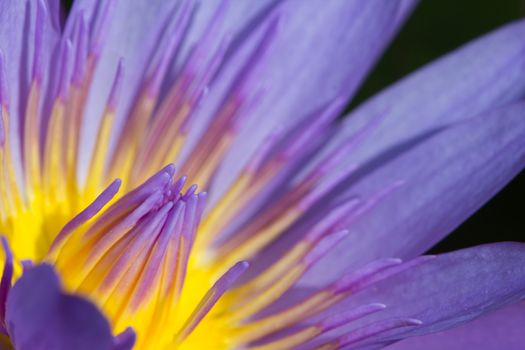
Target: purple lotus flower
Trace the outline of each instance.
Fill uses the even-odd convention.
[[[5,256],[0,292],[1,346],[23,350],[56,349],[378,349],[519,349],[524,345],[525,246],[517,243],[497,243],[436,256],[420,256],[468,217],[518,173],[525,165],[525,21],[512,23],[452,53],[387,89],[339,122],[336,118],[417,2],[410,0],[156,1],[76,1],[65,20],[58,0],[0,0],[0,207],[0,228]]]

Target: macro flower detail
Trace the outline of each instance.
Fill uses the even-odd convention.
[[[338,119],[372,65],[415,6],[417,1],[284,0],[280,1],[76,1],[66,17],[58,0],[0,1],[0,229],[5,264],[0,285],[1,346],[16,349],[372,349],[381,348],[410,349],[419,341],[430,343],[453,326],[462,325],[458,332],[491,324],[492,311],[507,312],[522,308],[525,294],[525,248],[519,243],[491,244],[436,256],[421,255],[457,226],[524,168],[525,156],[523,22],[512,23],[427,66],[359,107],[343,120]]]

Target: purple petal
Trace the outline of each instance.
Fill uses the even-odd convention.
[[[523,325],[525,325],[525,303],[521,302],[496,311],[466,324],[446,331],[419,337],[415,337],[407,339],[386,348],[389,350],[414,350],[418,349],[433,350],[439,350],[443,349],[452,350],[474,349],[493,350],[522,350],[525,343],[525,332],[523,332]]]
[[[364,320],[356,322],[349,327],[337,330],[329,335],[325,335],[323,340],[338,337],[362,325],[399,318],[420,320],[423,324],[374,338],[374,342],[386,343],[397,339],[436,332],[459,325],[504,306],[514,303],[525,297],[525,245],[516,243],[496,243],[462,250],[438,256],[425,261],[388,278],[380,281],[369,288],[350,296],[341,303],[335,305],[328,314],[335,314],[372,302],[379,302],[386,305],[385,309],[372,315]]]
[[[430,133],[394,148],[368,163],[363,164],[360,170],[342,186],[366,198],[398,181],[402,181],[403,185],[392,192],[350,225],[348,236],[331,255],[321,261],[304,279],[304,285],[323,283],[336,277],[347,268],[356,264],[392,256],[408,258],[421,254],[453,230],[510,181],[525,165],[525,125],[524,121],[525,103],[520,102]]]
[[[12,288],[8,296],[6,316],[7,330],[16,349],[25,350],[46,350],[50,349],[63,350],[75,349],[79,350],[104,349],[113,350],[113,340],[109,323],[95,306],[81,297],[64,293],[60,287],[58,277],[51,266],[43,264],[34,267],[25,272]]]
[[[525,44],[522,39],[525,34],[525,21],[520,21],[505,26],[474,41],[413,73],[369,100],[346,118],[343,127],[334,143],[358,130],[361,126],[379,114],[387,114],[385,120],[375,133],[373,140],[351,157],[355,161],[365,161],[381,152],[402,142],[419,136],[436,128],[519,100],[525,96]]]
[[[472,349],[495,350],[505,349],[506,350],[522,350],[525,343],[525,332],[523,332],[523,326],[525,323],[525,304],[521,302],[496,311],[464,325],[441,332],[424,336],[407,339],[386,348],[389,350],[414,350],[418,349],[433,350],[439,350],[443,349],[454,350]]]
[[[347,98],[353,93],[381,52],[397,30],[416,2],[411,0],[385,2],[381,0],[368,1],[364,4],[360,1],[335,1],[327,3],[321,0],[301,1],[296,0],[281,2],[266,0],[254,4],[241,1],[220,2],[225,10],[224,17],[213,37],[214,45],[222,40],[226,33],[232,36],[232,51],[217,81],[211,86],[210,93],[202,102],[199,120],[204,121],[222,100],[229,84],[243,65],[238,63],[246,60],[248,48],[257,44],[261,35],[258,25],[271,11],[280,13],[279,31],[263,67],[257,72],[253,89],[264,87],[268,92],[250,114],[251,125],[247,126],[256,137],[250,137],[249,147],[245,147],[246,140],[241,140],[243,147],[232,146],[236,150],[230,159],[234,167],[228,165],[223,168],[236,170],[251,152],[267,131],[279,121],[288,123],[306,115],[342,93]],[[121,103],[121,114],[130,104],[142,75],[151,48],[157,42],[151,38],[174,6],[173,2],[134,0],[118,3],[106,35],[107,40],[95,78],[95,83],[89,98],[87,114],[90,125],[96,125],[109,91],[110,81],[120,57],[124,57],[127,69]],[[199,40],[204,28],[214,15],[218,2],[200,2],[180,52],[176,56],[176,64],[173,69],[178,69],[190,47]],[[86,125],[82,149],[87,158],[95,130]],[[92,2],[78,1],[74,11],[84,8],[88,15],[93,11]],[[205,55],[211,55],[213,51],[211,47],[205,51]],[[259,127],[262,122],[266,128]]]

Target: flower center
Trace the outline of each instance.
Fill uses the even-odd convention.
[[[69,290],[85,295],[96,302],[109,318],[116,332],[120,332],[130,326],[139,333],[137,348],[177,348],[190,341],[207,344],[207,348],[224,348],[228,341],[228,320],[223,317],[210,316],[203,321],[207,332],[218,336],[195,337],[192,333],[213,307],[215,315],[226,309],[225,303],[218,303],[220,298],[247,267],[247,263],[238,263],[226,271],[219,272],[197,263],[198,257],[204,252],[193,249],[199,221],[204,209],[205,193],[195,194],[196,187],[192,186],[182,193],[185,182],[184,177],[174,182],[174,167],[168,166],[143,184],[127,194],[102,211],[97,211],[112,199],[120,185],[120,181],[115,181],[89,206],[65,226],[53,243],[46,259],[55,265]]]

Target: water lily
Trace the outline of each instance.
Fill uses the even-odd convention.
[[[525,287],[525,247],[518,243],[497,243],[430,257],[421,255],[455,228],[522,170],[525,163],[525,21],[511,23],[449,54],[385,90],[342,119],[338,118],[369,70],[415,6],[412,0],[155,1],[136,0],[106,1],[77,0],[66,17],[58,0],[1,0],[0,5],[0,102],[1,108],[0,229],[5,256],[0,291],[0,316],[3,347],[19,349],[373,349],[391,346],[395,349],[448,348],[515,348],[525,340],[516,327],[522,322]],[[489,332],[498,324],[498,337]]]

